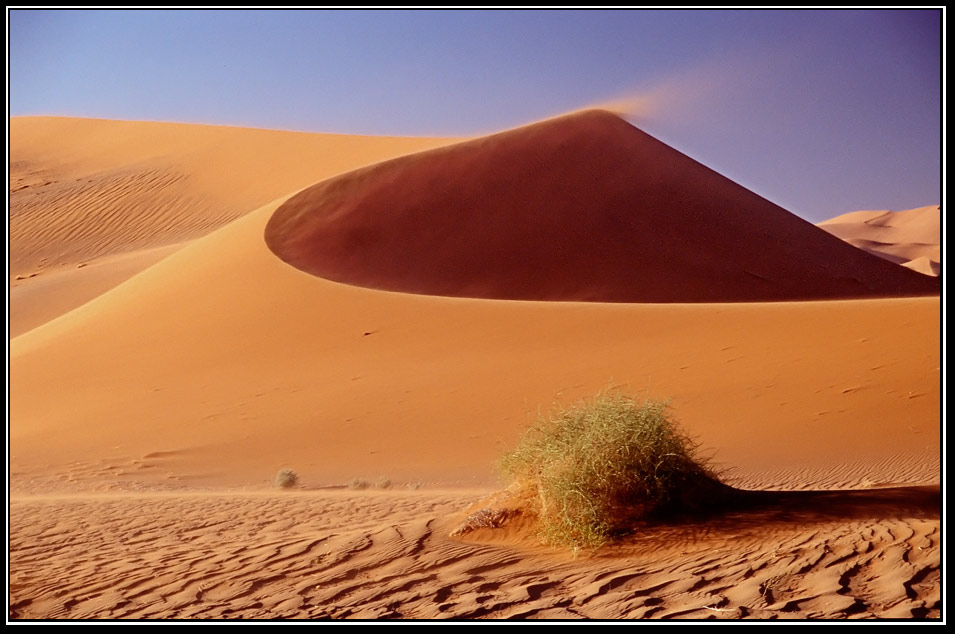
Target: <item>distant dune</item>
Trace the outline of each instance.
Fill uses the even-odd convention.
[[[134,275],[189,241],[202,236],[272,200],[323,179],[374,162],[449,142],[441,139],[349,136],[199,125],[49,117],[13,117],[10,122],[10,233],[11,333],[14,337],[82,304]]]
[[[939,281],[866,253],[774,206],[605,112],[587,112],[469,141],[304,135],[233,128],[41,118],[11,120],[11,313],[24,316],[9,351],[10,615],[12,619],[450,618],[939,618],[940,600],[941,365]],[[541,548],[528,527],[449,537],[471,506],[499,488],[494,462],[555,398],[570,402],[614,384],[669,403],[687,432],[733,486],[767,491],[766,505],[714,518],[694,517],[678,525],[648,526],[593,557]],[[282,467],[300,475],[299,491],[277,491],[271,481]],[[391,489],[348,490],[355,479],[389,483]]]
[[[374,288],[437,295],[508,299],[624,302],[770,301],[938,294],[937,282],[864,254],[651,137],[608,111],[584,111],[506,132],[389,161],[320,183],[291,198],[275,213],[266,230],[266,241],[275,253],[298,268],[332,280]]]
[[[819,223],[819,227],[863,250],[926,275],[938,277],[941,272],[941,230],[940,205],[895,212],[889,211],[859,211],[847,213]]]
[[[11,274],[28,274],[40,268],[81,262],[101,256],[177,243],[201,236],[272,200],[323,178],[387,158],[447,142],[443,140],[305,133],[200,125],[47,117],[12,117],[10,124],[11,163],[10,206]]]

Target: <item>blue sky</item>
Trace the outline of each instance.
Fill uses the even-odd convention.
[[[9,67],[8,101],[11,115],[54,115],[189,122],[337,133],[462,136],[489,133],[591,105],[624,99],[637,104],[630,120],[649,133],[796,214],[814,222],[851,210],[908,208],[941,203],[941,12],[937,10],[803,10],[409,11],[172,11],[38,10],[8,9]]]

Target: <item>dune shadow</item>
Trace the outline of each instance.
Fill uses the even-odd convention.
[[[855,490],[799,491],[758,491],[727,488],[715,503],[683,514],[633,523],[611,543],[604,546],[590,556],[614,559],[622,557],[643,556],[650,552],[678,552],[682,555],[704,549],[735,543],[741,548],[760,548],[759,544],[787,538],[794,530],[803,533],[829,532],[824,526],[836,523],[873,522],[904,519],[938,520],[941,513],[941,493],[938,485]]]
[[[703,538],[750,535],[773,532],[776,528],[796,525],[805,527],[834,522],[874,521],[905,518],[925,520],[938,520],[941,514],[941,493],[939,485],[926,485],[852,490],[777,491],[728,489],[717,504],[693,512],[654,521],[638,522],[619,545],[625,548],[636,537],[641,540],[650,539],[660,542],[687,542]]]
[[[738,490],[730,508],[738,513],[756,512],[783,520],[815,521],[867,519],[875,519],[887,517],[916,517],[924,519],[939,519],[941,511],[941,493],[939,485],[923,485],[849,490],[774,491]]]

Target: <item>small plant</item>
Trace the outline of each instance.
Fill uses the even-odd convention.
[[[377,479],[375,483],[375,487],[379,489],[387,489],[391,488],[392,484],[391,480],[389,478],[382,476]]]
[[[299,476],[293,470],[285,468],[278,471],[275,478],[275,486],[282,489],[287,489],[294,488],[299,483]]]
[[[628,532],[636,521],[703,507],[724,488],[715,475],[696,455],[697,446],[680,430],[670,417],[667,404],[648,400],[643,402],[616,391],[609,391],[569,408],[557,407],[526,433],[517,449],[501,458],[502,471],[513,480],[518,494],[532,499],[541,525],[541,536],[546,544],[571,546],[576,551],[582,548],[596,549],[615,536]]]

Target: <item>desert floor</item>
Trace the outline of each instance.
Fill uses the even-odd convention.
[[[49,118],[11,119],[9,438],[9,619],[941,619],[941,316],[938,206],[914,209],[901,216],[857,211],[815,228],[601,113],[584,113],[476,140],[357,137],[176,124]],[[765,492],[759,503],[710,515],[636,526],[631,535],[594,553],[542,547],[527,519],[452,537],[471,512],[498,503],[495,462],[554,401],[571,402],[612,386],[669,402],[675,415],[731,486]],[[601,177],[616,156],[640,156],[623,176]],[[272,480],[281,467],[299,474],[300,487],[280,491]],[[638,209],[639,222],[620,222],[623,209]],[[711,216],[701,211],[713,197],[724,201]],[[596,202],[589,216],[573,200]]]

